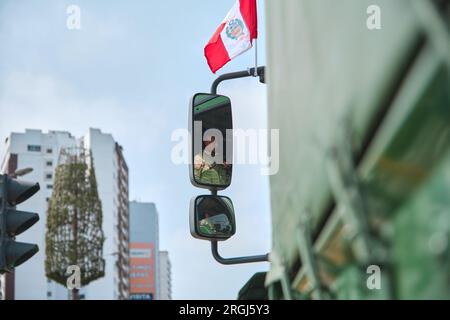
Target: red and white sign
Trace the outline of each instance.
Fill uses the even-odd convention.
[[[256,0],[237,0],[232,8],[207,44],[204,49],[204,53],[211,71],[214,73],[232,59],[243,53],[252,47],[252,40],[257,38],[257,13]]]
[[[156,284],[157,286],[155,270],[156,269],[154,253],[154,243],[148,243],[130,242],[130,263],[129,272],[130,290],[130,299],[142,300],[155,299],[156,295]]]

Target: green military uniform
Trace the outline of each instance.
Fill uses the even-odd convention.
[[[194,173],[196,181],[213,185],[228,185],[230,181],[230,176],[227,171],[222,164],[218,164],[214,163],[209,166],[202,158],[202,162],[199,168],[194,168]]]

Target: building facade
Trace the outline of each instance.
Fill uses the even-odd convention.
[[[11,173],[18,169],[33,168],[32,172],[22,179],[40,183],[40,191],[26,202],[17,206],[18,210],[37,212],[41,220],[26,232],[18,237],[19,241],[37,243],[40,249],[36,255],[15,270],[14,275],[9,275],[5,282],[5,295],[7,299],[51,299],[64,300],[70,297],[68,290],[63,286],[47,279],[45,275],[45,247],[46,215],[48,203],[52,193],[54,175],[61,148],[67,148],[82,147],[90,149],[95,169],[99,196],[102,204],[103,216],[102,228],[106,239],[104,244],[103,253],[106,264],[104,277],[93,282],[80,290],[80,299],[128,299],[128,293],[128,196],[128,169],[120,147],[110,134],[105,134],[97,129],[91,129],[82,139],[77,139],[68,132],[51,131],[45,134],[40,130],[27,130],[23,133],[11,133],[6,140],[6,150],[1,167],[2,172]]]
[[[118,195],[117,204],[118,212],[117,217],[118,245],[117,243],[119,253],[117,263],[117,277],[120,281],[118,283],[118,294],[120,300],[128,299],[129,295],[129,201],[128,178],[128,168],[123,153],[122,147],[116,142],[115,144],[115,148],[117,160],[117,173]]]
[[[172,290],[171,267],[171,263],[170,263],[168,251],[159,251],[159,261],[160,269],[159,267],[160,277],[160,300],[172,300]]]
[[[129,282],[127,277],[129,256],[128,255],[128,207],[126,204],[128,201],[128,169],[123,156],[121,147],[116,143],[111,134],[102,133],[99,129],[89,129],[89,132],[81,139],[80,144],[91,152],[95,170],[99,197],[102,203],[103,215],[103,231],[106,238],[104,244],[103,253],[105,261],[105,277],[92,282],[85,290],[86,299],[98,299],[105,300],[128,299],[128,292]]]
[[[160,264],[159,247],[158,214],[154,203],[145,203],[133,201],[129,203],[130,217],[130,299],[141,300],[153,300],[160,299],[160,273],[159,268]]]

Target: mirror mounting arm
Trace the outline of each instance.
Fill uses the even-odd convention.
[[[240,264],[246,263],[263,262],[268,262],[268,254],[251,256],[240,257],[228,258],[224,258],[219,254],[218,249],[218,242],[216,241],[211,241],[211,246],[212,254],[216,261],[220,263],[225,265]]]
[[[255,75],[255,68],[251,68],[247,70],[229,73],[224,74],[215,79],[211,87],[211,94],[217,94],[217,88],[218,86],[222,81],[229,80],[246,77],[254,77]],[[261,66],[257,68],[257,74],[259,77],[261,83],[265,83],[265,66]]]
[[[218,241],[211,241],[211,251],[213,256],[216,261],[222,264],[226,265],[239,264],[259,262],[269,262],[269,254],[250,256],[228,258],[224,258],[219,254],[218,249]],[[259,80],[261,83],[265,83],[265,66],[261,66],[256,69],[256,74],[255,72],[255,68],[251,68],[245,71],[242,71],[224,74],[215,79],[211,87],[211,94],[216,95],[218,86],[223,81],[247,77],[259,76]],[[212,195],[217,195],[217,189],[210,189]]]

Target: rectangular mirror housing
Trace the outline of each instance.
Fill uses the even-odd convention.
[[[233,135],[231,102],[229,98],[225,96],[203,93],[196,93],[191,100],[189,110],[189,130],[191,138],[190,155],[190,163],[189,167],[191,183],[197,187],[213,190],[221,190],[227,188],[231,183],[232,174],[233,142]]]

